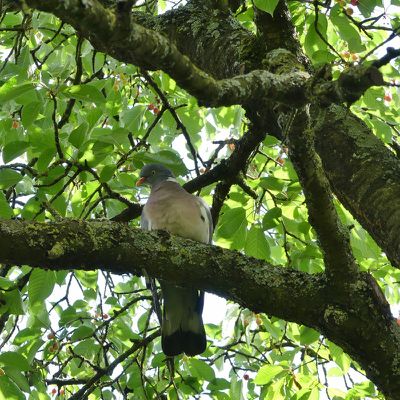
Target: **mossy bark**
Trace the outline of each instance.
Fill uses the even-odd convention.
[[[0,222],[0,263],[46,268],[55,270],[68,269],[80,269],[87,270],[99,268],[119,274],[130,273],[141,275],[144,269],[152,276],[184,285],[189,285],[212,292],[238,303],[256,312],[262,312],[315,328],[338,344],[366,370],[367,374],[390,399],[400,399],[400,328],[391,316],[389,306],[375,281],[368,274],[355,273],[352,280],[339,291],[323,273],[313,275],[287,268],[273,266],[263,261],[248,257],[236,252],[172,236],[165,232],[147,232],[130,228],[125,224],[106,221],[80,221],[70,220],[52,223],[43,223],[9,220]]]

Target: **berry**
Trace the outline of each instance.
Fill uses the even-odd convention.
[[[59,346],[58,342],[55,341],[49,348],[49,352],[53,353],[57,351],[59,347]]]
[[[347,7],[345,11],[346,14],[350,16],[353,15],[354,11],[351,7]]]
[[[388,102],[392,101],[392,96],[390,92],[386,92],[388,93],[385,93],[384,99],[387,103]]]
[[[19,127],[19,122],[17,120],[13,120],[12,124],[12,128],[15,129]]]
[[[285,162],[285,160],[283,158],[279,157],[275,160],[282,166],[283,166]]]
[[[103,319],[108,319],[109,317],[110,316],[106,313],[105,312],[102,316]]]
[[[60,395],[64,395],[65,394],[65,390],[64,389],[60,389],[59,393]]]
[[[159,114],[160,110],[156,107],[155,106],[153,110],[154,114]]]
[[[356,6],[360,5],[359,4],[359,0],[351,0],[351,5]]]
[[[54,395],[57,393],[57,389],[55,388],[54,387],[51,391],[51,394]]]
[[[148,110],[152,111],[152,110],[156,109],[155,108],[154,104],[150,103],[147,108],[148,108]]]
[[[343,51],[342,53],[341,51],[341,56],[346,59],[349,59],[351,54],[349,51]]]
[[[50,333],[47,335],[47,339],[51,340],[55,338],[55,337],[54,333]]]
[[[248,381],[250,378],[248,374],[244,374],[243,377],[244,380]]]

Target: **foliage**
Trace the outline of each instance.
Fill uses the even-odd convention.
[[[147,72],[97,51],[72,28],[50,14],[41,12],[7,12],[3,10],[1,25],[0,143],[2,162],[0,169],[0,217],[42,221],[70,218],[83,219],[114,218],[134,203],[144,203],[147,193],[134,187],[140,168],[147,162],[161,162],[172,169],[182,182],[203,173],[232,154],[239,139],[247,131],[249,122],[242,107],[203,108],[163,71]],[[358,365],[336,345],[311,328],[250,311],[232,303],[228,303],[224,320],[217,324],[209,323],[206,327],[209,344],[205,353],[196,358],[178,357],[171,364],[165,361],[158,336],[158,324],[151,296],[141,277],[121,277],[100,271],[49,271],[26,266],[2,265],[0,281],[0,326],[2,330],[0,348],[0,399],[21,399],[74,398],[83,384],[89,388],[90,398],[175,399],[181,398],[250,399],[383,399]],[[308,222],[303,192],[284,143],[268,135],[247,160],[246,181],[233,186],[222,207],[214,236],[215,244],[288,268],[315,274],[324,270],[323,258],[315,232]],[[290,1],[289,7],[304,50],[315,67],[332,62],[334,77],[353,63],[376,58],[381,45],[399,29],[398,8],[383,8],[380,0],[341,1],[317,3]],[[340,203],[334,203],[344,225],[350,226],[351,245],[359,266],[375,276],[391,305],[399,304],[400,298],[396,283],[400,281],[400,272],[391,267],[381,250]],[[397,87],[372,87],[351,107],[386,144],[398,150],[400,103]],[[258,0],[244,3],[236,12],[236,18],[247,29],[254,30],[254,17],[261,10],[274,14],[277,1]],[[395,80],[399,73],[397,61],[382,67],[386,82]],[[201,195],[211,205],[216,183],[201,189]],[[170,2],[158,1],[158,12],[162,14]],[[144,341],[152,333],[155,340]]]

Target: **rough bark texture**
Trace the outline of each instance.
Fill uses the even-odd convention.
[[[172,236],[165,232],[146,232],[130,228],[126,225],[107,221],[94,221],[90,222],[69,220],[55,223],[45,223],[14,221],[0,221],[0,263],[23,264],[38,266],[55,270],[77,268],[86,270],[101,268],[118,274],[127,273],[142,274],[144,268],[151,276],[204,289],[232,300],[256,312],[262,312],[312,327],[318,330],[331,340],[337,343],[365,369],[368,375],[390,399],[398,399],[400,395],[400,362],[398,349],[400,345],[400,328],[391,316],[389,306],[375,281],[368,274],[355,273],[352,281],[346,282],[341,292],[322,274],[313,275],[282,267],[276,267],[239,253]]]
[[[400,209],[399,205],[400,193],[400,161],[370,130],[361,120],[339,106],[331,106],[327,110],[319,111],[319,115],[315,118],[318,122],[315,128],[316,138],[316,148],[321,157],[324,169],[338,198],[371,235],[386,253],[393,265],[400,267]]]

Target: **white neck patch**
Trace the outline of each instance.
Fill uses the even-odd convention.
[[[166,181],[178,183],[176,179],[172,177],[168,177],[166,180]]]

